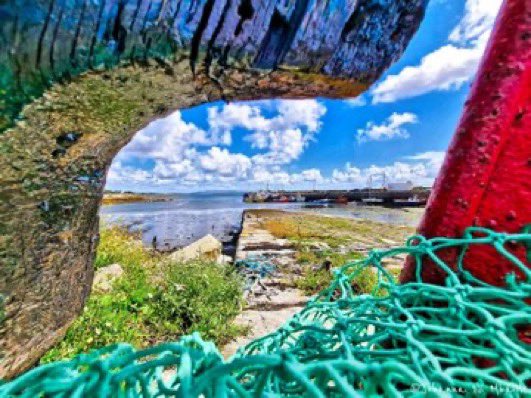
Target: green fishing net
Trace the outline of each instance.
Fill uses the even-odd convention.
[[[212,343],[203,342],[198,335],[184,337],[179,342],[163,344],[139,351],[126,344],[119,344],[78,356],[71,360],[40,366],[0,387],[0,396],[41,397],[336,397],[494,396],[515,397],[531,395],[531,307],[528,303],[531,296],[531,272],[520,256],[514,256],[515,248],[530,248],[531,234],[502,234],[479,228],[469,228],[461,239],[411,237],[404,247],[370,253],[366,259],[348,264],[338,270],[330,286],[309,302],[305,308],[274,333],[251,342],[226,362]],[[504,287],[493,286],[477,279],[463,267],[467,252],[472,249],[497,250],[499,258],[512,264],[514,272],[507,274]],[[386,258],[408,254],[417,262],[417,280],[406,284],[396,284],[384,265]],[[373,294],[358,294],[354,281],[366,268],[370,268],[376,281]],[[446,274],[444,286],[422,282],[422,265],[428,262]],[[448,250],[458,250],[458,261],[452,268],[441,259]]]

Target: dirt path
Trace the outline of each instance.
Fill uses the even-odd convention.
[[[240,347],[275,330],[303,308],[309,297],[296,287],[296,280],[304,281],[303,273],[312,273],[328,262],[332,268],[341,266],[350,261],[362,258],[373,248],[387,248],[402,245],[407,237],[414,232],[414,228],[369,221],[333,217],[316,214],[288,212],[272,210],[250,210],[245,212],[235,257],[236,261],[241,260],[265,259],[275,267],[274,273],[263,278],[246,292],[247,305],[236,319],[235,323],[249,327],[249,333],[226,345],[222,351],[226,359]],[[395,275],[399,274],[404,261],[404,255],[385,260],[382,264]],[[317,290],[311,288],[309,293],[306,285],[306,293],[314,294]]]
[[[235,321],[237,324],[248,327],[248,334],[239,338],[225,346],[222,351],[225,358],[230,357],[240,347],[255,339],[271,333],[283,324],[303,308],[309,298],[304,296],[303,292],[295,288],[294,280],[301,271],[295,259],[296,252],[291,242],[286,239],[280,239],[275,237],[263,227],[261,216],[252,212],[245,212],[235,258],[236,261],[250,259],[265,258],[276,267],[272,275],[264,277],[251,291],[246,292],[247,305]]]

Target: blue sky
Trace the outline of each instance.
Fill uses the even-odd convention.
[[[109,172],[107,189],[158,192],[176,192],[221,189],[251,190],[265,187],[290,189],[318,187],[352,188],[365,186],[370,175],[385,173],[390,181],[411,181],[415,184],[429,186],[438,172],[456,125],[501,0],[431,0],[424,21],[401,59],[390,68],[379,81],[360,97],[350,100],[330,100],[320,98],[300,101],[276,100],[226,104],[218,102],[176,112],[147,126],[117,155]]]

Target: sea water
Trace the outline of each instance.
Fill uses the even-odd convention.
[[[243,193],[237,192],[202,192],[170,195],[171,200],[162,202],[141,202],[101,206],[100,215],[104,225],[116,224],[124,226],[133,231],[141,232],[143,241],[147,245],[151,245],[156,235],[157,249],[170,250],[185,246],[199,239],[207,234],[211,234],[225,243],[230,243],[239,230],[243,211],[247,209],[262,209],[266,208],[290,211],[302,211],[332,216],[365,219],[399,225],[405,225],[416,226],[420,217],[421,209],[388,209],[380,207],[362,205],[351,203],[347,205],[335,204],[318,205],[310,203],[243,203]]]

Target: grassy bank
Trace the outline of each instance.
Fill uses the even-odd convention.
[[[297,287],[309,295],[314,294],[326,287],[331,281],[332,273],[325,269],[325,263],[332,269],[342,266],[349,262],[361,259],[373,248],[396,246],[403,244],[407,237],[414,233],[414,228],[406,226],[398,226],[364,220],[359,220],[301,213],[294,213],[275,211],[259,210],[257,211],[263,219],[263,225],[274,237],[291,240],[296,251],[296,259],[302,268],[302,276],[296,280]],[[360,293],[370,293],[376,282],[376,277],[370,270],[366,270],[356,277],[355,286]],[[390,264],[389,271],[397,277],[400,271],[399,265],[402,261],[398,259],[395,264]]]
[[[115,227],[102,230],[95,265],[99,268],[115,263],[121,264],[124,274],[115,281],[110,292],[93,291],[82,314],[69,328],[64,339],[53,348],[43,357],[42,363],[69,357],[81,352],[119,342],[125,342],[141,347],[164,341],[171,341],[194,331],[199,331],[204,338],[211,339],[222,345],[235,336],[243,332],[242,328],[233,325],[232,320],[240,311],[242,295],[242,281],[230,267],[202,261],[197,261],[181,264],[170,261],[166,256],[154,253],[144,248],[139,237],[132,235],[120,228]]]
[[[48,352],[41,361],[46,362],[71,357],[78,353],[120,342],[128,342],[140,348],[164,341],[173,341],[194,331],[199,331],[204,338],[213,340],[221,346],[246,331],[243,327],[234,325],[233,320],[240,311],[242,303],[242,280],[231,267],[204,261],[184,263],[171,262],[167,255],[156,253],[144,247],[139,236],[135,236],[117,227],[102,229],[95,264],[96,269],[117,263],[124,269],[123,275],[113,283],[112,291],[93,291],[82,314],[69,328],[64,339]],[[413,228],[388,225],[369,221],[338,218],[308,214],[263,210],[252,210],[260,214],[261,226],[277,238],[286,239],[291,242],[295,251],[295,260],[302,273],[294,279],[296,286],[310,296],[329,285],[333,274],[323,266],[327,264],[333,269],[351,261],[362,259],[370,248],[400,245],[414,232]],[[376,276],[369,269],[356,276],[352,284],[359,293],[370,293],[375,286]],[[400,269],[389,267],[389,271],[397,275]]]

